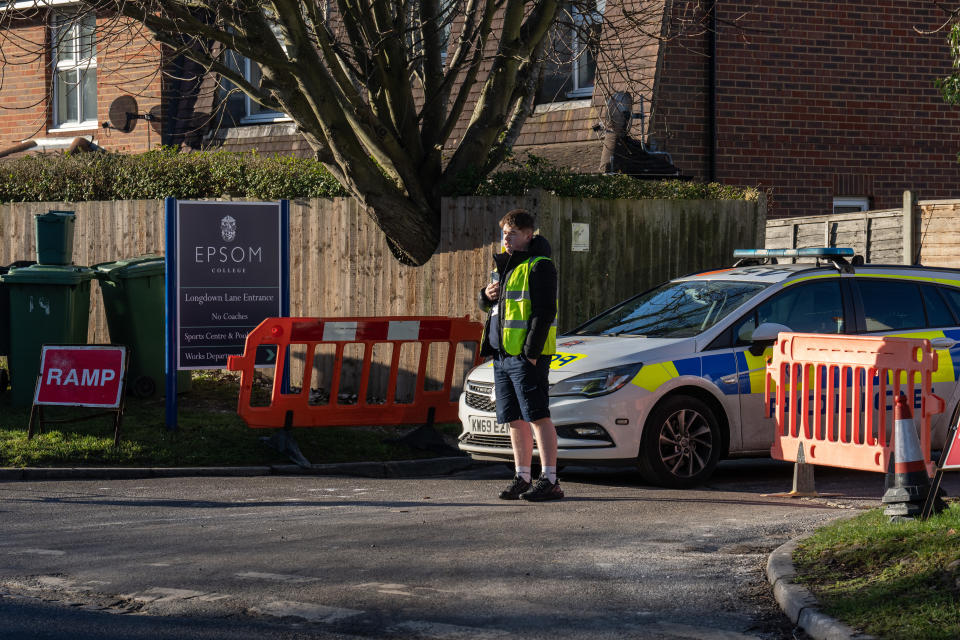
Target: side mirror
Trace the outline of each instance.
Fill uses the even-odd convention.
[[[752,332],[750,352],[754,355],[761,355],[766,347],[770,346],[777,340],[778,336],[781,332],[792,332],[791,328],[781,324],[763,322]]]

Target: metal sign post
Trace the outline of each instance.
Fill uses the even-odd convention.
[[[940,457],[935,474],[921,512],[921,519],[926,519],[933,513],[935,509],[939,511],[943,505],[940,489],[944,471],[955,470],[960,470],[960,419],[955,419],[948,432],[945,445]]]
[[[228,355],[242,354],[247,334],[267,317],[289,317],[289,202],[226,202],[178,201],[169,197],[166,202],[166,315],[167,321],[166,344],[166,427],[172,430],[177,427],[176,374],[179,370],[206,369],[225,369]],[[257,355],[257,366],[272,367],[278,355],[266,349]]]

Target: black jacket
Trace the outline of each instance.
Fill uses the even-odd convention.
[[[531,269],[529,284],[532,310],[530,322],[522,352],[527,358],[538,358],[541,354],[550,328],[557,314],[557,273],[553,260],[540,260]],[[494,304],[498,305],[498,315],[503,318],[503,298],[507,281],[514,268],[528,258],[541,256],[550,257],[552,252],[549,242],[541,236],[537,235],[532,238],[527,251],[511,253],[495,253],[493,257],[500,277],[500,299],[495,301],[487,298],[484,287],[479,292],[479,304],[484,311],[488,312],[493,308]],[[485,337],[480,353],[483,357],[495,355],[496,351],[489,341],[490,319],[488,315],[485,330]],[[500,343],[502,346],[502,324],[500,324]]]

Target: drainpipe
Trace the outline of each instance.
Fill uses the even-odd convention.
[[[708,74],[708,120],[707,143],[709,147],[708,158],[708,177],[710,182],[717,181],[717,49],[718,31],[717,8],[718,0],[713,0],[710,9],[710,26],[708,30],[709,63]]]

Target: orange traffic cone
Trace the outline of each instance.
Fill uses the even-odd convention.
[[[881,501],[888,506],[883,512],[893,520],[911,518],[920,515],[925,500],[930,488],[930,482],[910,406],[905,395],[901,392],[895,403],[894,412],[894,452],[891,460],[892,474],[888,469],[887,478],[887,489]]]

